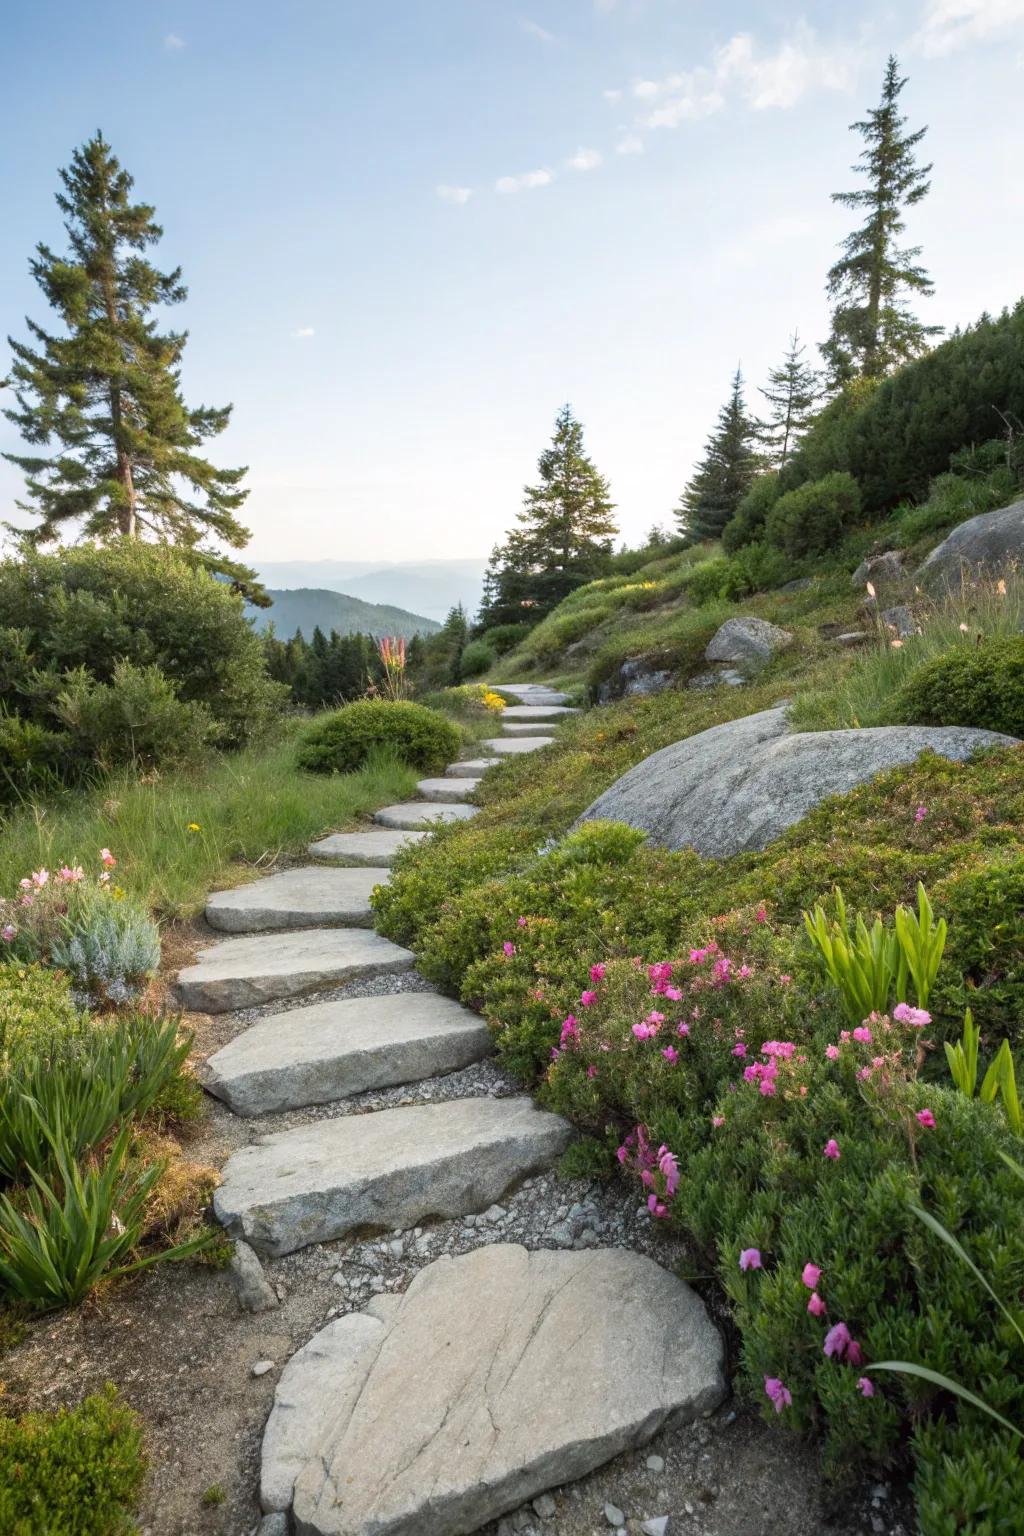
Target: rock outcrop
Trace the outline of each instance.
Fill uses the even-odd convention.
[[[961,524],[928,556],[917,573],[918,582],[933,592],[959,591],[962,585],[986,576],[999,576],[1024,566],[1024,498],[1004,508],[978,515]]]
[[[727,620],[718,630],[706,648],[705,657],[708,661],[756,667],[764,665],[777,652],[792,643],[792,635],[787,631],[765,620],[747,616]]]

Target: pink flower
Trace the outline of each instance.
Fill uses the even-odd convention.
[[[556,1062],[560,1058],[561,1052],[556,1046],[551,1048],[550,1058],[552,1062]]]
[[[834,1060],[838,1058],[840,1054],[839,1047],[834,1044],[829,1044],[825,1050],[825,1055],[827,1059]]]
[[[749,1270],[762,1268],[762,1261],[760,1251],[756,1248],[748,1248],[740,1251],[739,1266],[744,1273]]]
[[[853,1040],[863,1043],[871,1043],[873,1038],[871,1030],[865,1025],[861,1025],[853,1030]]]
[[[791,983],[792,979],[791,975],[783,973],[779,978],[780,985],[787,986]]]
[[[828,1331],[824,1339],[823,1350],[826,1357],[843,1360],[853,1341],[847,1325],[841,1321],[835,1324]]]
[[[853,1366],[857,1366],[863,1363],[862,1351],[859,1342],[851,1339],[846,1351],[846,1360],[849,1365]]]
[[[667,1000],[677,1002],[682,1000],[683,993],[678,987],[670,986],[665,986],[663,994]]]
[[[590,980],[595,983],[604,979],[606,974],[606,968],[603,963],[599,963],[592,966],[589,973]]]
[[[924,1128],[931,1129],[935,1128],[936,1122],[933,1112],[930,1109],[926,1108],[916,1113],[915,1117]]]
[[[527,925],[527,918],[524,916],[520,916],[517,920],[517,926],[520,928],[525,928]]]
[[[914,818],[916,823],[920,823],[924,820],[928,813],[927,807],[923,805],[919,805],[916,810]]]
[[[802,1284],[809,1289],[815,1290],[820,1280],[822,1271],[820,1267],[809,1262],[804,1267],[801,1277]]]
[[[839,1160],[841,1156],[840,1149],[838,1143],[834,1138],[830,1138],[826,1143],[822,1150],[824,1156],[833,1160]]]
[[[732,1048],[731,1055],[738,1057],[745,1057],[747,1053],[747,1048],[744,1042],[739,1042]]]
[[[689,1024],[684,1022],[679,1024],[677,1027],[677,1035],[684,1038],[688,1036],[690,1032]]]
[[[875,1390],[872,1381],[866,1377],[860,1377],[857,1382],[857,1387],[865,1398],[870,1398],[874,1396]]]
[[[658,1167],[666,1182],[667,1195],[671,1196],[675,1194],[679,1183],[679,1170],[676,1156],[663,1144],[659,1149],[658,1156]]]
[[[595,1065],[592,1064],[587,1067],[586,1075],[588,1079],[594,1079],[597,1075],[597,1069]]]
[[[764,924],[767,920],[767,912],[763,905],[758,908],[758,909],[755,915],[757,922]]]
[[[37,871],[33,871],[31,878],[33,886],[39,891],[47,884],[49,877],[49,872],[44,868]]]
[[[645,1021],[632,1025],[632,1033],[637,1040],[644,1041],[649,1040],[655,1036],[657,1032],[656,1027],[649,1026]]]
[[[792,1406],[792,1400],[791,1393],[778,1378],[765,1377],[764,1381],[765,1393],[773,1404],[776,1413],[780,1413],[786,1408]]]
[[[587,1007],[593,1006],[598,1001],[598,994],[594,991],[588,990],[582,992],[580,1000],[582,1006]]]
[[[112,854],[109,848],[102,848],[99,853],[99,858],[106,868],[111,868],[117,865],[117,860]]]
[[[65,865],[61,867],[58,873],[58,878],[63,882],[77,883],[84,879],[84,869],[80,866],[76,866],[72,868]]]
[[[503,950],[506,957],[513,957],[516,953],[516,947],[511,941],[505,941],[503,944]]]
[[[659,1219],[667,1217],[668,1213],[668,1209],[658,1198],[656,1194],[652,1193],[648,1198],[648,1209],[653,1216]]]
[[[679,1052],[671,1045],[663,1049],[661,1053],[663,1057],[669,1064],[673,1066],[679,1062]]]
[[[807,1303],[807,1312],[814,1316],[819,1317],[825,1314],[827,1310],[826,1305],[820,1296],[817,1291],[813,1291]]]
[[[899,1022],[916,1027],[923,1027],[931,1022],[931,1015],[926,1010],[912,1007],[906,1003],[900,1003],[893,1009],[893,1019]]]
[[[620,1164],[625,1164],[629,1153],[628,1145],[624,1144],[618,1147],[616,1151],[616,1157]]]
[[[9,943],[13,941],[17,934],[17,929],[15,925],[11,924],[6,924],[0,932],[0,935],[5,942]]]
[[[560,1046],[564,1048],[571,1044],[578,1043],[580,1038],[579,1024],[571,1013],[563,1022],[560,1038]]]
[[[719,1128],[725,1124],[725,1117],[722,1115],[713,1115],[711,1124],[715,1128]]]

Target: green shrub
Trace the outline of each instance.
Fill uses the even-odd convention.
[[[141,1422],[109,1384],[104,1391],[89,1396],[77,1408],[24,1414],[19,1418],[0,1417],[0,1528],[10,1536],[129,1536],[135,1525],[130,1517],[140,1492],[146,1468]]]
[[[529,623],[511,623],[489,627],[479,638],[499,657],[509,653],[524,641],[532,627]]]
[[[62,973],[49,970],[37,964],[24,965],[0,962],[0,1085],[17,1065],[32,1056],[45,1053],[53,1044],[88,1032],[91,1027],[72,999],[69,977]]]
[[[63,930],[50,945],[49,958],[50,964],[69,973],[77,1002],[102,1006],[121,1006],[136,999],[156,972],[160,957],[159,933],[145,906],[137,901],[103,889],[84,887],[63,923]]]
[[[197,760],[216,737],[217,725],[205,704],[180,700],[175,686],[157,666],[137,667],[126,661],[119,661],[109,683],[96,681],[83,666],[65,674],[53,704],[53,712],[66,728],[70,747],[104,769],[130,764],[146,769]]]
[[[773,472],[758,476],[740,502],[735,515],[722,531],[722,546],[727,554],[732,554],[762,537],[766,520],[780,495],[779,476]]]
[[[860,491],[852,476],[844,472],[833,472],[818,480],[809,482],[780,496],[768,513],[765,524],[765,538],[792,558],[823,554],[836,546],[860,512],[861,502]]]
[[[493,668],[497,658],[497,652],[482,638],[470,642],[463,650],[460,660],[460,670],[463,677],[469,679],[481,676]]]
[[[401,763],[427,773],[439,771],[458,754],[461,744],[459,732],[451,722],[433,711],[414,703],[379,700],[359,700],[319,719],[305,732],[301,740],[297,760],[300,767],[308,771],[322,773],[349,773],[361,768],[374,753],[390,753]]]
[[[732,562],[725,556],[716,556],[692,567],[687,577],[685,588],[687,595],[694,604],[699,606],[724,596],[723,590],[732,567]]]
[[[1002,732],[1019,738],[1024,736],[1024,636],[989,639],[977,645],[961,644],[916,668],[891,702],[891,719],[908,724],[969,726]]]

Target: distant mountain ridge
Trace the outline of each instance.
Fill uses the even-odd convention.
[[[389,635],[410,638],[416,634],[429,635],[441,628],[438,621],[393,605],[368,602],[348,594],[322,588],[268,589],[273,605],[270,609],[247,607],[247,614],[257,631],[264,631],[271,623],[278,639],[290,639],[298,629],[306,640],[310,640],[317,626],[327,635],[334,629],[340,634],[363,633],[378,637]]]
[[[486,561],[482,558],[399,562],[375,561],[310,560],[251,562],[264,584],[278,590],[310,589],[335,591],[367,603],[393,605],[441,621],[452,607],[461,603],[472,618],[479,607]]]

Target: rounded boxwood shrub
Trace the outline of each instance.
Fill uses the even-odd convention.
[[[989,729],[1024,738],[1024,635],[987,640],[976,647],[958,646],[916,668],[893,700],[892,711],[893,720],[906,724],[967,726]]]
[[[460,670],[463,678],[477,678],[493,667],[497,658],[496,653],[484,639],[477,639],[469,643],[463,651],[460,660]]]
[[[342,773],[357,771],[377,751],[391,752],[405,765],[428,773],[438,771],[458,755],[462,740],[457,728],[441,715],[421,705],[401,701],[357,700],[317,720],[306,732],[299,746],[298,765],[309,772]]]
[[[836,471],[782,495],[766,514],[765,533],[767,541],[793,558],[825,553],[837,544],[861,511],[861,493],[856,481],[849,473]]]

